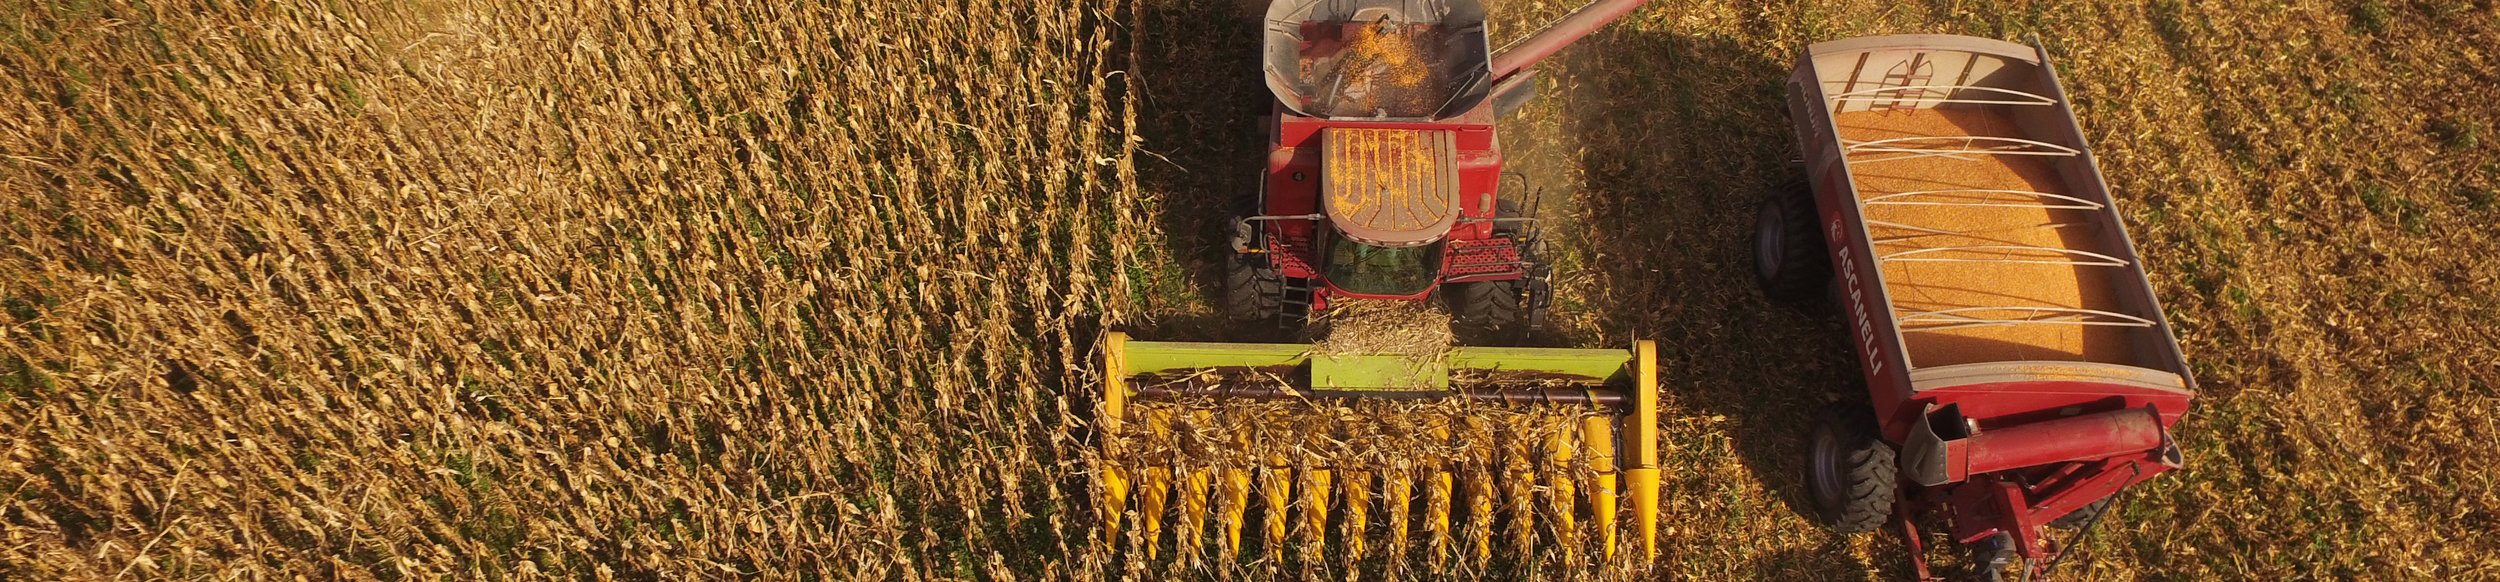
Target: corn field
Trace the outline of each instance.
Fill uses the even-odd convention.
[[[0,13],[0,491],[0,579],[1107,579],[1440,577],[1402,565],[1217,564],[1145,556],[1146,539],[1102,536],[1092,500],[1096,339],[1107,329],[1170,341],[1225,337],[1212,308],[1223,217],[1260,162],[1256,3],[1155,0],[768,3],[443,0],[353,2],[17,0]],[[2180,433],[2190,469],[2135,490],[2059,572],[2083,579],[2477,579],[2499,577],[2499,345],[2500,157],[2485,139],[2500,128],[2500,12],[2490,1],[2203,3],[1763,3],[1661,0],[1545,64],[1538,99],[1502,126],[1509,163],[1545,190],[1544,231],[1555,244],[1561,344],[1616,347],[1649,338],[1661,344],[1666,549],[1655,564],[1581,567],[1554,550],[1467,576],[1548,579],[1899,579],[1908,572],[1898,535],[1836,537],[1809,524],[1799,474],[1812,410],[1847,395],[1857,374],[1837,326],[1778,310],[1751,292],[1744,242],[1753,201],[1786,178],[1795,142],[1779,104],[1781,76],[1803,43],[1865,34],[1952,33],[2041,42],[2051,51],[2205,392]],[[1578,3],[1489,1],[1496,47]]]
[[[804,7],[495,3],[168,5],[131,2],[41,5],[14,17],[5,54],[7,174],[7,466],[6,577],[561,578],[826,575],[848,578],[1083,570],[1084,522],[1067,519],[1084,489],[1068,421],[1083,417],[1056,389],[1099,317],[1118,312],[1137,211],[1112,64],[1110,13],[1101,8],[979,2],[924,12],[904,3]]]

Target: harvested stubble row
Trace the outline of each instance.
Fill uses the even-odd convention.
[[[1422,361],[1437,358],[1447,352],[1456,342],[1449,316],[1425,302],[1357,299],[1344,299],[1333,303],[1312,331],[1322,335],[1313,342],[1317,351],[1328,354],[1388,354]]]

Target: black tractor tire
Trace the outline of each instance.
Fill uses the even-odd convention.
[[[1817,227],[1819,219],[1811,189],[1801,181],[1780,188],[1762,201],[1757,210],[1753,252],[1757,285],[1767,297],[1787,303],[1804,305],[1821,298],[1832,275],[1827,249]]]
[[[2077,530],[2090,523],[2109,508],[2115,495],[2092,502],[2068,514],[2051,521],[2049,525],[2054,528],[2066,530]]]
[[[1507,345],[1520,340],[1527,326],[1529,311],[1522,285],[1524,280],[1444,284],[1443,296],[1452,315],[1452,329],[1462,343],[1472,345]]]
[[[1534,253],[1533,243],[1523,240],[1522,257],[1529,278],[1501,281],[1444,284],[1437,292],[1452,315],[1453,332],[1462,343],[1472,345],[1517,345],[1528,340],[1542,307],[1534,302],[1545,290],[1541,278],[1543,266]],[[1519,202],[1509,199],[1496,199],[1496,216],[1500,218],[1520,218],[1526,215]],[[1523,237],[1523,225],[1516,223],[1496,223],[1496,236]]]
[[[1226,317],[1239,322],[1276,322],[1280,316],[1283,282],[1281,273],[1264,257],[1255,255],[1236,255],[1228,258],[1222,308]]]
[[[2000,532],[1968,545],[1970,574],[1963,579],[1972,582],[2005,582],[2005,572],[2020,561],[2010,534]]]
[[[1873,418],[1863,404],[1842,403],[1827,407],[1811,435],[1806,473],[1807,490],[1820,522],[1834,532],[1846,534],[1872,531],[1882,526],[1892,514],[1898,483],[1895,449],[1881,439]]]

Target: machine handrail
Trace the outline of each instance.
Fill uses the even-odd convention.
[[[2057,106],[2058,100],[2033,93],[2003,88],[1973,85],[1914,85],[1876,88],[1852,91],[1830,95],[1826,99],[1835,104],[1846,102],[1872,102],[1886,99],[1873,96],[1884,92],[1939,90],[1951,91],[1972,90],[1993,92],[2028,99],[2020,100],[1953,99],[1945,98],[1932,100],[1936,104],[2003,105]],[[1893,97],[1890,101],[1906,101],[1931,102],[1930,99]]]
[[[1877,257],[1879,261],[1892,262],[1947,262],[2037,264],[2080,266],[2125,267],[2131,263],[2123,259],[2104,254],[2074,249],[2029,245],[1968,245],[1959,246],[1927,247],[1891,253]],[[1970,252],[1991,251],[2028,251],[2070,255],[2099,260],[2055,260],[2008,258],[1957,258],[1911,257],[1917,255],[1941,252]]]
[[[2096,210],[2104,208],[2104,204],[2073,196],[2028,190],[1996,189],[1942,189],[1904,192],[1864,198],[1863,203],[1867,205],[1989,207],[2048,209]],[[1896,201],[1895,199],[1942,194],[2009,194],[2024,195],[2070,202],[2075,204],[2031,204],[1975,202],[1938,202]]]
[[[2048,142],[2011,137],[1966,135],[1962,136],[1915,136],[1862,141],[1842,139],[1843,151],[1851,154],[1863,152],[1907,154],[1898,156],[1847,160],[1852,165],[1875,162],[1938,156],[1968,160],[1973,159],[1964,156],[1973,154],[2071,157],[2081,154],[2080,150]],[[1891,145],[1901,143],[1960,139],[1962,148],[1927,148]],[[1998,142],[2003,145],[1979,146],[1979,142]]]
[[[2082,326],[2151,327],[2156,324],[2152,320],[2124,313],[2102,310],[2053,306],[1976,306],[1949,309],[1913,312],[1901,315],[1896,321],[1907,331],[1937,331],[1973,327],[2016,325],[2073,325]],[[2023,311],[2036,315],[2045,313],[2055,316],[2051,319],[2033,318],[1995,318],[1975,317],[1962,314],[1982,311]],[[2095,316],[2111,320],[2088,319]]]
[[[1293,220],[1322,220],[1327,218],[1327,214],[1313,213],[1312,214],[1292,215],[1262,215],[1243,217],[1238,220],[1243,222],[1258,221]]]
[[[1863,222],[1872,227],[1883,227],[1910,231],[1918,234],[1871,238],[1873,243],[1880,244],[1894,244],[1913,239],[1929,236],[1945,236],[1969,238],[1995,242],[2011,242],[2000,238],[1993,238],[1985,235],[2036,229],[2055,229],[2073,227],[2090,227],[2098,225],[2086,222],[2057,222],[2034,225],[1995,229],[1954,231],[1886,221],[1868,219]]]

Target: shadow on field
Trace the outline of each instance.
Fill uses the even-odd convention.
[[[1227,218],[1248,209],[1257,186],[1264,135],[1259,119],[1269,114],[1267,90],[1259,78],[1260,3],[1192,0],[1146,0],[1131,35],[1136,51],[1133,66],[1138,82],[1136,135],[1144,140],[1137,165],[1140,188],[1159,199],[1154,218],[1165,235],[1164,244],[1176,263],[1187,268],[1177,286],[1203,298],[1208,305],[1220,305],[1224,274],[1217,260],[1228,241]],[[1160,340],[1264,339],[1227,336],[1228,321],[1211,311],[1203,315],[1168,314],[1142,324],[1131,333]]]
[[[1811,516],[1802,478],[1806,436],[1824,402],[1865,398],[1840,324],[1765,301],[1753,286],[1750,241],[1755,206],[1765,192],[1802,171],[1789,162],[1798,155],[1783,103],[1787,63],[1725,38],[1688,36],[1626,27],[1588,38],[1569,52],[1567,84],[1547,94],[1563,102],[1563,131],[1578,149],[1584,184],[1577,197],[1596,292],[1587,298],[1607,336],[1656,339],[1669,436],[1677,435],[1676,419],[1700,419],[1728,437],[1741,465],[1787,507],[1761,509]],[[1830,538],[1816,547],[1764,556],[1763,568],[1799,575],[1782,579],[1844,578],[1871,568],[1900,569],[1897,560],[1868,564],[1851,554],[1846,539],[1816,530],[1810,533]],[[1698,475],[1685,476],[1684,491],[1711,488]],[[1685,451],[1661,460],[1670,464],[1694,454]],[[1898,544],[1887,535],[1877,544]]]

